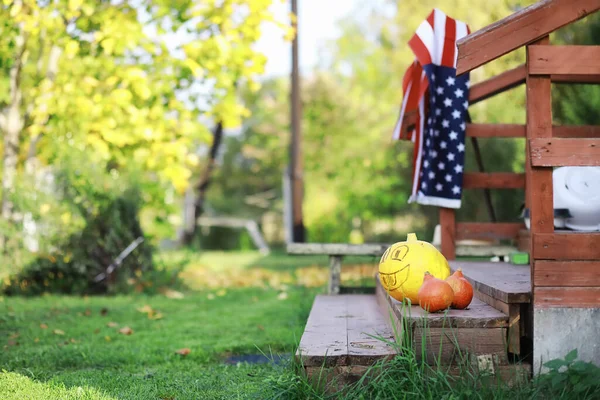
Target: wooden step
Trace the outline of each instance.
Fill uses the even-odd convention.
[[[473,261],[449,261],[452,272],[460,268],[467,279],[473,286],[475,290],[475,297],[509,316],[508,329],[508,352],[517,355],[523,355],[527,350],[523,343],[523,338],[532,339],[531,281],[530,266],[504,263]]]
[[[506,338],[508,325],[508,316],[478,299],[474,299],[470,306],[464,310],[449,310],[442,313],[427,313],[417,305],[409,306],[399,302],[389,296],[377,278],[376,294],[381,308],[390,315],[394,322],[397,342],[405,341],[407,333],[412,341],[418,359],[423,360],[430,364],[456,365],[464,361],[475,361],[480,362],[491,360],[495,366],[508,365]]]
[[[379,360],[392,357],[396,354],[393,347],[387,343],[393,340],[393,333],[388,321],[378,306],[375,295],[349,295],[318,295],[315,299],[296,356],[303,366],[307,375],[311,377],[316,374],[331,373],[336,377],[338,384],[345,384],[357,380],[369,367]],[[326,369],[325,373],[322,368]]]

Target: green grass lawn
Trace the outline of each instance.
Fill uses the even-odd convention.
[[[94,297],[44,296],[35,298],[15,297],[0,297],[0,399],[211,399],[268,398],[276,394],[265,381],[289,372],[289,368],[272,364],[247,364],[227,365],[224,361],[228,356],[250,354],[291,354],[299,341],[315,295],[323,291],[327,276],[327,257],[289,257],[280,253],[265,257],[255,252],[224,253],[214,252],[201,255],[176,252],[160,255],[163,263],[183,263],[187,265],[182,275],[189,289],[183,290],[184,298],[171,298],[164,295],[134,295],[110,297]],[[360,280],[360,274],[370,278],[375,261],[371,258],[356,258],[348,261],[364,265],[350,268],[353,280]],[[178,355],[176,351],[185,348],[191,349],[187,356]],[[119,331],[129,327],[133,332],[129,336]]]

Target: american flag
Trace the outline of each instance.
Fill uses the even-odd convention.
[[[415,59],[404,75],[403,86],[404,95],[399,118],[393,133],[395,139],[412,140],[415,144],[413,159],[413,180],[412,191],[409,202],[449,208],[460,208],[462,189],[465,147],[465,133],[467,117],[469,88],[469,74],[456,77],[457,40],[469,34],[469,27],[464,23],[451,18],[438,9],[434,9],[424,22],[422,22],[409,42],[409,46],[415,55]],[[401,132],[402,122],[405,114],[412,111],[416,112],[417,118],[415,128],[412,132]]]

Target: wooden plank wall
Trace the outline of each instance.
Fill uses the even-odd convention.
[[[555,75],[568,80],[570,76],[586,76],[591,80],[600,78],[600,68],[597,61],[600,56],[600,46],[550,46],[547,36],[527,47],[527,125],[526,129],[527,141],[526,189],[527,201],[531,214],[531,261],[533,300],[535,308],[593,308],[600,307],[600,232],[589,233],[577,232],[555,232],[553,222],[553,188],[552,175],[553,167],[566,166],[600,166],[600,141],[596,135],[599,127],[552,127],[552,121],[550,85]]]

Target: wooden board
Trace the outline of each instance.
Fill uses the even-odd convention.
[[[387,304],[397,319],[404,321],[405,326],[417,326],[429,328],[502,328],[508,327],[508,316],[490,306],[477,298],[474,298],[471,304],[467,309],[461,310],[450,309],[439,313],[428,313],[419,306],[415,305],[409,306],[397,301],[388,295],[377,277],[378,296],[380,296],[379,305]]]
[[[452,272],[461,267],[464,275],[471,283],[475,289],[495,299],[508,303],[529,303],[531,298],[531,277],[529,265],[517,265],[505,263],[482,262],[460,261],[450,261],[450,265]]]
[[[365,244],[359,245],[339,243],[291,243],[287,245],[287,254],[306,255],[359,255],[380,257],[391,244]],[[476,245],[456,245],[456,256],[474,256],[478,257],[497,256],[504,256],[516,250],[513,246],[498,246]],[[374,262],[379,262],[379,259],[374,259]],[[400,241],[406,238],[399,238]],[[439,249],[441,246],[435,246]]]
[[[600,138],[600,126],[593,125],[571,126],[557,125],[559,126],[553,126],[553,137],[558,138]]]
[[[545,138],[541,139],[531,139],[529,147],[532,166],[556,167],[563,166],[600,166],[600,139],[564,138]]]
[[[533,45],[528,47],[529,56],[528,69],[529,73],[533,75],[548,75],[552,74],[571,75],[600,75],[600,46],[557,45],[551,46],[539,46]]]
[[[589,233],[577,232],[558,232],[556,233],[544,233],[532,234],[532,255],[537,260],[541,259],[548,260],[600,260],[600,232]]]
[[[525,137],[525,126],[518,124],[484,124],[477,123],[473,124],[467,124],[466,131],[467,137],[488,138],[496,137],[509,138],[514,138]]]
[[[498,364],[507,364],[506,328],[490,328],[486,329],[476,328],[431,328],[423,329],[419,327],[414,327],[414,340],[415,352],[418,360],[424,360],[429,364],[441,364],[446,365],[459,363],[473,355],[490,355],[495,358]]]
[[[291,243],[287,245],[287,250],[288,254],[307,255],[356,255],[375,256],[380,257],[391,244],[360,244],[360,245],[340,243]]]
[[[525,187],[525,174],[511,173],[480,173],[468,172],[464,174],[463,181],[463,187],[467,189],[481,189],[485,188],[494,189],[520,189]]]
[[[535,262],[534,275],[535,287],[600,287],[600,260],[594,261],[548,261],[544,260]]]
[[[570,23],[578,20],[600,9],[600,2],[596,0],[544,0],[534,4],[471,34],[461,39],[457,43],[458,48],[457,75],[462,74],[498,58],[523,46],[546,36],[550,33]]]
[[[472,239],[488,239],[496,240],[511,239],[516,239],[520,230],[524,227],[524,223],[458,223],[456,229],[456,234],[457,240]]]
[[[527,135],[526,186],[527,206],[530,210],[530,227],[532,234],[553,232],[554,226],[553,192],[552,169],[536,167],[532,165],[530,145],[532,139],[552,137],[552,116],[551,93],[551,83],[549,75],[532,76],[528,74],[527,81],[526,103],[527,107]],[[538,41],[537,45],[548,45],[550,39],[546,36]],[[528,53],[527,60],[528,66],[531,61],[531,54]]]
[[[393,333],[385,317],[381,312],[373,295],[338,295],[334,296],[318,295],[315,299],[296,356],[300,357],[304,366],[368,365],[376,360],[394,355],[393,349],[384,342],[372,338],[368,335],[387,338],[392,341]]]
[[[447,208],[440,208],[441,244],[441,253],[448,259],[456,259],[456,233],[455,210]]]
[[[536,308],[596,308],[600,307],[600,287],[536,287],[534,293],[534,304]]]
[[[479,300],[475,298],[469,307],[464,310],[449,310],[439,313],[427,313],[417,305],[409,307],[398,302],[389,296],[377,279],[377,294],[379,303],[384,313],[388,311],[392,314],[397,336],[396,341],[400,342],[407,338],[406,331],[410,333],[417,358],[431,364],[440,363],[446,365],[455,363],[468,354],[482,355],[489,354],[497,358],[501,364],[506,363],[508,316]]]
[[[527,70],[524,64],[512,69],[504,72],[498,75],[476,84],[472,85],[469,91],[469,104],[472,105],[498,94],[511,89],[525,83],[526,74]]]

